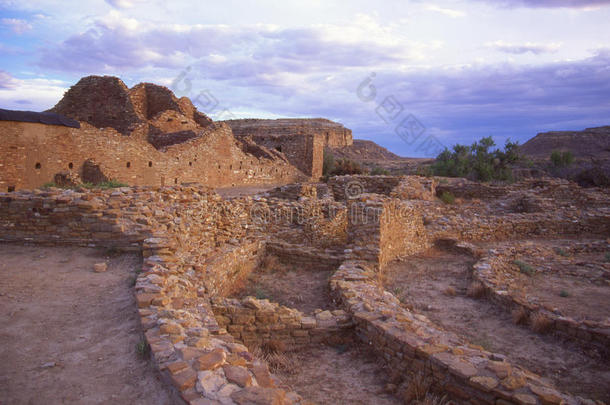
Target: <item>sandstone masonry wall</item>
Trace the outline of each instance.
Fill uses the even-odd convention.
[[[273,183],[290,183],[305,177],[296,169],[283,161],[258,158],[243,152],[235,142],[227,125],[213,124],[207,127],[203,136],[186,142],[168,147],[165,152],[159,151],[143,139],[123,136],[112,129],[97,129],[84,123],[80,129],[23,122],[0,121],[0,191],[37,188],[53,180],[55,173],[69,171],[79,174],[84,161],[91,159],[98,163],[107,177],[132,185],[173,185],[185,183],[200,183],[212,186],[224,186]]]
[[[241,138],[249,136],[258,144],[280,151],[285,154],[289,161],[308,176],[316,180],[322,176],[322,168],[324,147],[333,147],[348,146],[353,143],[351,131],[340,124],[324,119],[281,119],[275,120],[253,119],[241,119],[224,121],[230,125],[236,137]]]

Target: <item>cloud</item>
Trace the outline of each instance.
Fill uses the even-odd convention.
[[[314,72],[329,68],[367,66],[390,64],[398,65],[426,58],[426,52],[439,46],[438,42],[418,42],[394,34],[391,27],[384,26],[367,16],[359,16],[349,24],[340,25],[322,24],[296,28],[282,28],[264,24],[244,26],[208,25],[154,24],[124,17],[117,9],[97,20],[83,32],[72,36],[53,47],[41,50],[40,66],[62,71],[89,73],[94,72],[101,73],[123,71],[149,67],[178,69],[194,63],[206,68],[216,80],[239,78],[262,74]]]
[[[7,72],[6,71],[0,70],[0,90],[3,89],[7,89],[14,88],[15,84],[15,81],[13,77]]]
[[[0,104],[2,108],[13,109],[23,109],[25,104],[30,109],[40,111],[48,109],[57,103],[67,89],[67,84],[62,81],[43,78],[21,79],[15,78],[3,71],[0,71]]]
[[[426,10],[440,13],[450,17],[453,18],[465,17],[466,13],[462,11],[452,9],[448,8],[443,8],[436,5],[429,5],[425,7]]]
[[[115,8],[121,9],[128,8],[132,8],[134,5],[134,1],[126,0],[105,0],[108,4]]]
[[[22,19],[10,18],[1,18],[0,23],[4,26],[9,28],[16,34],[20,35],[28,31],[32,30],[33,26],[27,21]]]
[[[529,52],[537,55],[541,54],[557,52],[561,45],[561,43],[550,43],[546,44],[529,42],[523,43],[509,43],[499,40],[500,41],[491,42],[486,44],[487,47],[492,48],[498,51],[511,54],[524,54]]]
[[[610,6],[610,0],[477,0],[505,7],[520,7],[543,8],[594,8],[600,6]]]

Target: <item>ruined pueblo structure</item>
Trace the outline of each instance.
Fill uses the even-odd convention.
[[[233,120],[216,123],[195,108],[188,98],[177,98],[165,87],[143,82],[129,89],[118,77],[84,77],[47,113],[0,112],[0,187],[0,239],[4,244],[91,249],[104,252],[88,276],[94,284],[113,268],[115,254],[135,258],[129,305],[140,323],[130,334],[143,334],[137,350],[146,354],[160,378],[154,382],[169,392],[172,402],[189,404],[436,403],[507,405],[600,405],[610,400],[609,350],[610,346],[610,195],[607,188],[584,188],[568,180],[543,177],[498,184],[429,176],[353,175],[332,176],[321,182],[324,149],[353,146],[351,130],[326,119]],[[251,195],[224,195],[225,187],[262,186]],[[24,401],[32,398],[8,385],[3,394]],[[57,363],[45,363],[43,370],[60,373]],[[6,340],[10,351],[19,352],[16,340]],[[71,261],[61,265],[69,282]],[[0,300],[12,306],[8,292],[3,291]]]

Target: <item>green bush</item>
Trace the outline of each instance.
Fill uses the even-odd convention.
[[[334,156],[330,150],[326,149],[324,149],[323,160],[323,176],[330,176],[333,171],[335,167],[335,161]]]
[[[370,171],[370,175],[375,175],[373,176],[382,175],[388,175],[390,174],[388,170],[380,167],[375,167]]]
[[[96,184],[88,183],[82,183],[81,187],[89,189],[108,189],[124,187],[128,187],[128,185],[124,183],[122,183],[116,180],[110,180]]]
[[[83,183],[76,186],[60,186],[52,182],[47,182],[40,187],[43,189],[47,189],[53,187],[57,188],[74,189],[80,188],[91,189],[108,189],[124,187],[128,187],[128,184],[120,182],[116,180],[109,180],[104,182],[96,184],[90,183]]]
[[[434,171],[432,165],[421,165],[423,166],[418,166],[416,170],[416,175],[424,177],[430,177],[434,176]]]
[[[455,201],[455,196],[451,193],[447,191],[443,191],[440,197],[440,199],[446,204],[453,204]]]
[[[529,276],[535,275],[535,271],[532,266],[522,261],[518,260],[514,260],[513,263],[515,265],[519,268],[520,272]]]
[[[569,166],[573,163],[574,159],[573,155],[571,151],[564,151],[562,152],[558,150],[553,150],[550,156],[550,160],[554,167],[560,168]]]
[[[512,181],[512,165],[523,159],[518,153],[518,143],[507,141],[503,150],[499,149],[491,150],[496,145],[491,137],[485,137],[470,146],[456,144],[452,150],[446,149],[438,155],[435,162],[432,166],[434,175],[448,177],[463,177],[485,182],[495,180]]]

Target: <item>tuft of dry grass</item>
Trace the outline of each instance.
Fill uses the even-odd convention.
[[[402,384],[402,388],[400,391],[399,395],[405,404],[418,403],[425,400],[429,396],[429,392],[432,385],[431,379],[421,372],[418,372]]]
[[[449,403],[449,402],[446,397],[447,396],[441,396],[434,394],[429,394],[422,400],[414,402],[414,404],[421,405],[444,405]]]
[[[454,287],[448,286],[443,292],[444,295],[449,296],[451,297],[456,296],[456,291]]]
[[[277,353],[282,353],[286,352],[286,346],[284,342],[278,339],[271,339],[261,345],[261,349],[265,352],[270,354]]]
[[[538,333],[544,333],[549,332],[553,324],[552,320],[547,317],[547,316],[540,312],[536,312],[530,317],[530,321],[532,330]]]
[[[478,281],[473,281],[469,286],[467,290],[467,296],[473,298],[480,298],[484,296],[486,291],[485,288],[482,283]]]
[[[267,273],[281,271],[285,270],[284,266],[282,265],[277,257],[272,255],[266,255],[263,259],[261,263],[260,270],[263,272]]]
[[[514,309],[511,313],[513,322],[517,325],[522,325],[527,324],[527,323],[529,316],[528,311],[524,308],[520,306],[519,307]]]
[[[285,346],[283,342],[276,340],[272,340],[265,343],[260,347],[256,347],[251,350],[252,354],[257,358],[265,362],[268,366],[272,373],[297,374],[298,370],[298,360],[296,356],[290,353],[285,352]]]

